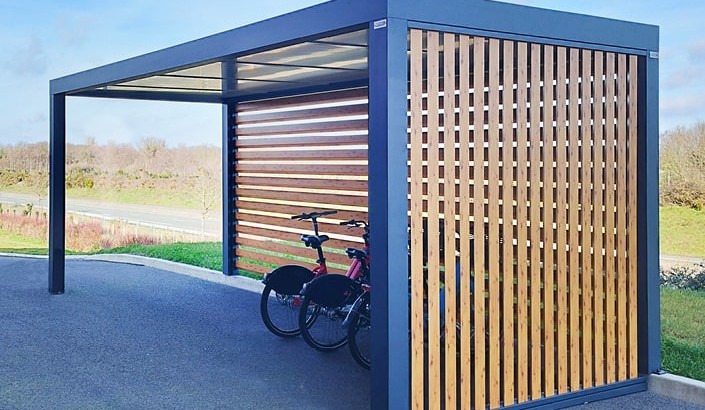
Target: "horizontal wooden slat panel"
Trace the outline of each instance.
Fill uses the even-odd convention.
[[[336,160],[367,160],[367,149],[323,150],[318,150],[284,150],[278,151],[266,150],[254,150],[240,151],[236,152],[235,157],[238,160],[306,160],[321,160],[325,161]]]
[[[292,216],[301,214],[302,213],[311,212],[311,208],[307,206],[288,205],[268,203],[256,202],[238,199],[235,204],[235,209],[252,210],[266,212],[279,213]],[[329,218],[344,221],[351,220],[351,219],[367,221],[368,216],[366,212],[351,211],[343,210],[338,210],[336,214],[328,216]]]
[[[284,174],[305,174],[318,175],[363,176],[367,176],[367,165],[348,165],[308,164],[269,164],[238,163],[237,172],[262,173],[275,174],[279,173]]]
[[[294,146],[301,147],[330,146],[357,145],[366,145],[369,137],[365,134],[360,135],[354,134],[352,135],[327,135],[305,136],[292,137],[270,138],[255,138],[237,139],[235,144],[237,148],[274,147]]]
[[[237,197],[246,197],[287,201],[314,202],[322,204],[341,205],[360,207],[367,207],[367,197],[338,195],[330,194],[316,194],[292,192],[274,191],[250,189],[237,189]]]
[[[264,249],[271,252],[276,252],[285,255],[294,255],[310,259],[315,262],[317,256],[317,252],[311,248],[293,246],[285,243],[259,240],[241,237],[237,237],[235,242],[239,245],[260,249]],[[328,262],[344,265],[350,265],[350,259],[344,254],[329,252],[324,248],[324,254]],[[362,245],[357,248],[362,248]]]
[[[237,120],[237,124],[265,123],[271,121],[282,121],[305,120],[309,120],[321,118],[368,115],[368,110],[366,102],[362,102],[352,105],[348,105],[328,107],[319,107],[290,111],[283,111],[259,113],[255,113],[247,115],[238,116]]]
[[[252,185],[272,187],[295,188],[306,188],[313,189],[354,191],[367,192],[368,188],[367,181],[342,180],[320,179],[281,178],[274,178],[262,175],[262,177],[240,176],[235,177],[236,184],[241,185]]]
[[[278,125],[267,125],[243,128],[239,128],[235,131],[238,136],[260,136],[286,134],[299,134],[329,132],[345,132],[367,130],[369,122],[365,119],[358,120],[333,121],[327,122],[305,123]]]
[[[337,103],[362,99],[366,99],[368,95],[367,87],[351,89],[326,93],[310,94],[299,96],[262,100],[251,102],[238,103],[238,112],[241,113],[260,110],[270,110],[282,108],[289,108],[298,106],[324,103]]]
[[[300,240],[300,234],[255,227],[239,224],[236,229],[240,233],[252,235],[279,240],[295,242]],[[335,239],[331,239],[325,243],[326,247],[338,249],[344,249],[348,247],[355,247],[359,248],[361,246],[361,242],[354,242]]]
[[[250,260],[263,262],[277,266],[280,266],[292,264],[305,266],[311,269],[317,265],[315,264],[310,264],[292,259],[263,254],[238,248],[235,255],[239,258],[245,258]],[[344,273],[343,269],[328,266],[329,273]]]
[[[307,234],[310,229],[312,235],[312,225],[310,221],[306,221],[294,220],[286,218],[281,218],[237,212],[236,217],[239,221],[243,221],[269,225],[277,227],[284,227],[304,230]],[[319,220],[319,233],[329,235],[333,234],[351,236],[355,236],[357,231],[350,231],[347,227],[336,224],[330,224]]]

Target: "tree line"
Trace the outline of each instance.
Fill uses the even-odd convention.
[[[683,206],[700,210],[705,208],[705,122],[699,122],[693,125],[677,127],[661,135],[660,144],[660,195],[661,203],[665,205],[672,205]]]
[[[143,138],[134,144],[112,143],[99,144],[93,138],[78,144],[73,143],[66,146],[66,188],[111,191],[134,189],[162,190],[182,194],[198,204],[204,220],[220,204],[221,151],[219,147],[205,145],[169,147],[165,140],[158,138]],[[47,142],[29,143],[20,142],[12,145],[0,145],[0,190],[4,188],[18,189],[36,194],[39,200],[47,194],[49,178],[49,148]]]

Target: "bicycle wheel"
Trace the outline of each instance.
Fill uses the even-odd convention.
[[[307,344],[319,351],[331,351],[344,346],[347,341],[347,330],[341,325],[347,313],[343,307],[328,307],[317,304],[311,300],[309,296],[304,296],[299,313],[299,325],[306,324],[305,326],[300,326],[302,335]]]
[[[274,334],[281,337],[293,337],[300,334],[298,318],[302,300],[301,295],[290,295],[280,294],[274,291],[271,285],[267,284],[262,293],[260,307],[261,317],[266,327]]]
[[[354,310],[350,312],[348,326],[348,346],[352,356],[359,365],[366,369],[370,369],[371,365],[370,324],[370,294],[366,293],[360,298],[364,298],[358,306],[357,302]]]

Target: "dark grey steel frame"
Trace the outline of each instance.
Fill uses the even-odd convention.
[[[367,82],[332,84],[327,86],[270,93],[265,96],[286,95],[337,89],[355,85],[369,85],[369,214],[375,251],[373,263],[374,308],[372,390],[373,408],[408,408],[410,404],[409,375],[407,270],[406,243],[395,239],[406,235],[407,223],[406,184],[397,183],[407,177],[406,155],[407,101],[407,34],[410,27],[485,35],[495,37],[630,53],[640,55],[639,92],[639,170],[638,203],[639,237],[638,249],[639,271],[638,301],[639,333],[639,379],[533,402],[517,408],[556,407],[644,390],[646,386],[645,376],[660,368],[660,340],[658,256],[658,27],[653,26],[482,0],[360,0],[356,1],[336,0],[152,53],[52,80],[50,84],[50,172],[49,292],[60,295],[65,289],[65,262],[64,251],[65,196],[66,96],[75,96],[216,103],[223,104],[223,273],[236,274],[235,266],[234,127],[235,106],[238,102],[260,98],[264,95],[237,95],[224,87],[220,95],[121,91],[97,91],[98,87],[196,65],[220,61],[329,34],[369,27],[369,77]]]

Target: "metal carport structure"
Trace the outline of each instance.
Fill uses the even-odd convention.
[[[252,143],[241,152],[242,142],[292,135],[336,136],[325,149],[335,151],[351,135],[366,135],[344,152],[363,162],[333,164],[322,172],[340,176],[342,167],[350,166],[357,178],[347,179],[343,190],[368,200],[336,203],[346,212],[369,212],[373,251],[372,406],[376,408],[470,407],[557,407],[646,389],[646,376],[660,367],[658,268],[658,27],[488,1],[336,0],[275,18],[51,81],[49,291],[56,295],[64,292],[65,154],[65,100],[71,96],[215,103],[223,105],[223,273],[236,275],[239,261],[260,254],[243,248],[254,242],[240,242],[239,219],[254,215],[242,232],[265,239],[258,227],[271,225],[271,216],[239,211],[242,197],[268,202],[251,187],[239,194],[242,173],[252,186],[268,172],[281,173],[280,183],[288,188],[314,157],[312,152],[325,143],[303,137],[283,144],[280,151]],[[430,271],[460,267],[458,283],[484,297],[456,296],[453,280],[445,284],[445,314],[439,315],[439,295],[423,289],[424,262]],[[302,162],[273,168],[267,160],[284,161],[288,147],[300,143]],[[463,236],[486,237],[471,248],[451,235],[439,236],[442,226]],[[443,323],[458,323],[458,335],[438,336]],[[486,256],[485,248],[513,261],[508,265]],[[310,107],[315,128],[298,114]],[[423,224],[427,224],[429,247],[421,245]],[[410,270],[406,238],[409,225],[412,257]],[[311,108],[310,103],[320,96],[329,105]],[[350,115],[329,127],[343,114],[329,112],[333,106]],[[470,328],[488,336],[469,339]],[[254,110],[248,126],[238,120]],[[440,246],[457,251],[438,255]],[[283,124],[270,124],[271,117],[281,117]],[[292,115],[288,105],[304,107]],[[452,149],[444,135],[454,135]],[[438,283],[429,276],[430,289]]]

